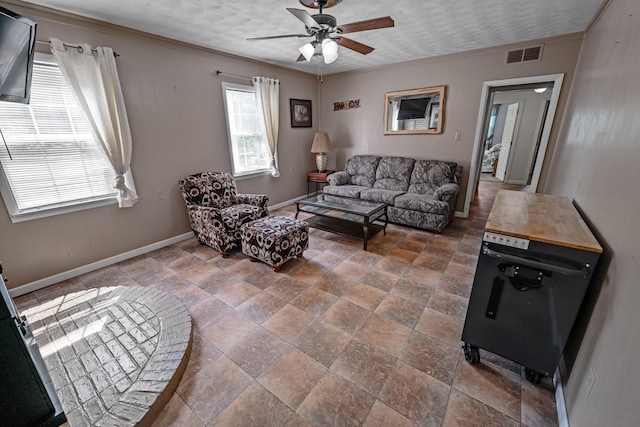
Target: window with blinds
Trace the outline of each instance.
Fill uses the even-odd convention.
[[[114,171],[95,140],[85,117],[77,104],[59,68],[50,56],[50,60],[37,59],[34,65],[30,104],[0,102],[0,162],[3,172],[0,177],[0,189],[12,219],[35,211],[52,210],[108,199],[115,199],[117,192],[113,187]]]
[[[224,103],[226,112],[228,133],[233,175],[240,176],[270,171],[270,152],[262,118],[258,116],[255,92],[253,86],[243,85],[223,82]]]

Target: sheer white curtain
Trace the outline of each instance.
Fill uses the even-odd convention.
[[[52,52],[66,80],[70,85],[79,104],[85,113],[92,128],[94,135],[110,162],[116,174],[113,187],[119,191],[118,198],[119,208],[132,207],[138,199],[135,190],[125,185],[125,174],[130,171],[131,154],[132,146],[130,130],[114,56],[112,49],[107,47],[97,47],[95,55],[90,45],[82,44],[79,49],[72,47],[67,49],[62,41],[52,38]]]
[[[280,176],[276,161],[279,124],[279,80],[266,77],[254,77],[252,80],[255,91],[258,108],[264,119],[265,127],[271,155],[271,162],[272,176],[276,177]]]

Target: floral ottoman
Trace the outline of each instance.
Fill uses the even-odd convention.
[[[292,258],[302,256],[304,251],[308,248],[308,237],[309,225],[303,221],[281,216],[271,216],[249,222],[241,227],[242,239],[242,252],[250,257],[253,261],[260,260],[272,266],[277,273],[283,264]]]

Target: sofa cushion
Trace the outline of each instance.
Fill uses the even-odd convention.
[[[376,179],[373,187],[387,190],[406,191],[409,185],[413,168],[414,167],[415,159],[400,157],[383,157],[380,161],[376,173]]]
[[[347,160],[345,170],[351,177],[349,183],[353,185],[363,186],[371,188],[375,182],[376,172],[380,159],[380,156],[364,155],[355,155]]]
[[[181,180],[180,185],[183,197],[187,205],[196,205],[221,209],[226,208],[236,203],[237,192],[234,179],[231,174],[224,172],[203,172],[185,177]]]
[[[439,187],[447,183],[458,183],[459,178],[457,173],[458,167],[455,162],[451,162],[432,160],[419,160],[415,162],[408,191],[412,193],[426,194],[434,192]]]
[[[404,191],[400,191],[381,189],[376,188],[370,189],[362,190],[360,194],[361,199],[393,205],[396,197],[405,193]]]
[[[329,185],[323,188],[323,193],[344,197],[355,198],[359,198],[362,191],[370,189],[370,187],[367,187],[355,185],[341,185],[337,186]]]
[[[408,225],[419,228],[437,232],[442,232],[449,222],[448,217],[444,215],[432,214],[419,211],[400,209],[390,206],[387,209],[387,213],[389,222]]]
[[[246,204],[237,204],[220,210],[220,218],[222,221],[228,232],[239,232],[242,225],[260,218],[264,216],[264,209],[257,206]]]
[[[434,199],[433,193],[426,194],[406,193],[407,194],[400,195],[395,198],[394,205],[397,208],[412,210],[435,214],[446,215],[449,213],[450,206],[448,203]]]

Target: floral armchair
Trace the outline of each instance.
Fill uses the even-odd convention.
[[[237,194],[235,182],[231,174],[223,172],[204,172],[192,175],[179,180],[179,187],[184,198],[192,228],[198,241],[220,251],[221,255],[226,258],[230,250],[241,244],[241,226],[251,221],[268,216],[267,202],[269,196],[254,194]]]

